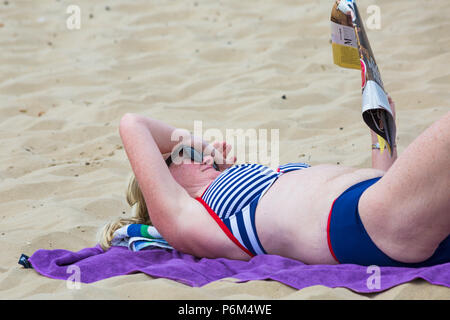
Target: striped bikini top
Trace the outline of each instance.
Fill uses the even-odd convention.
[[[255,164],[243,164],[232,166],[221,173],[207,188],[203,193],[201,197],[197,198],[203,205],[207,205],[221,220],[227,219],[235,213],[240,211],[244,207],[257,198],[261,198],[264,194],[277,179],[280,176],[284,173],[291,171],[311,167],[305,163],[289,163],[278,167],[277,171],[263,165]]]

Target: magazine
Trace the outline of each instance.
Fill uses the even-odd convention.
[[[355,0],[336,0],[333,6],[331,16],[331,34],[333,57],[334,63],[340,67],[361,70],[362,82],[362,116],[364,121],[378,136],[382,152],[385,144],[386,145],[392,157],[393,151],[392,145],[395,145],[396,127],[394,118],[375,58],[365,31],[363,22],[361,17]]]

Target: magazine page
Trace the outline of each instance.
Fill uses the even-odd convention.
[[[362,84],[362,113],[363,119],[368,126],[379,136],[379,140],[386,144],[392,157],[393,149],[392,147],[395,143],[396,127],[392,112],[376,61],[373,53],[355,0],[336,0],[333,6],[331,16],[331,37],[334,63],[341,67],[361,70]]]

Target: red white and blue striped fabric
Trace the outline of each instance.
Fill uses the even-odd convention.
[[[196,199],[202,203],[224,231],[230,238],[235,243],[251,256],[266,253],[258,238],[255,225],[255,212],[258,201],[276,180],[280,176],[285,173],[296,170],[304,169],[310,166],[305,163],[290,163],[280,166],[277,171],[265,166],[257,164],[246,164],[236,165],[227,169],[223,172],[210,184],[201,197]]]

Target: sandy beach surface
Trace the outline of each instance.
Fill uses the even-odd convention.
[[[27,1],[1,0],[0,5],[0,299],[450,299],[450,289],[416,280],[377,294],[359,294],[347,289],[316,286],[298,290],[274,281],[253,281],[238,284],[232,279],[217,281],[200,288],[194,288],[166,279],[156,279],[143,274],[121,276],[82,286],[80,290],[68,290],[65,281],[49,279],[17,264],[20,253],[31,254],[38,249],[64,249],[75,251],[96,245],[97,230],[110,220],[131,213],[124,195],[131,169],[118,133],[118,122],[125,112],[140,113],[192,131],[195,120],[203,122],[203,129],[279,129],[279,162],[329,163],[362,168],[371,166],[370,134],[361,117],[360,71],[339,68],[333,64],[330,40],[330,24],[331,0],[211,1],[203,0],[169,1],[121,0]],[[412,1],[360,1],[360,9],[364,19],[370,17],[366,10],[369,5],[378,5],[381,10],[381,28],[367,30],[387,90],[396,101],[399,154],[425,129],[449,110],[450,102],[450,7],[447,0],[431,0],[416,6]],[[68,29],[66,8],[73,3],[81,9],[81,29]]]

